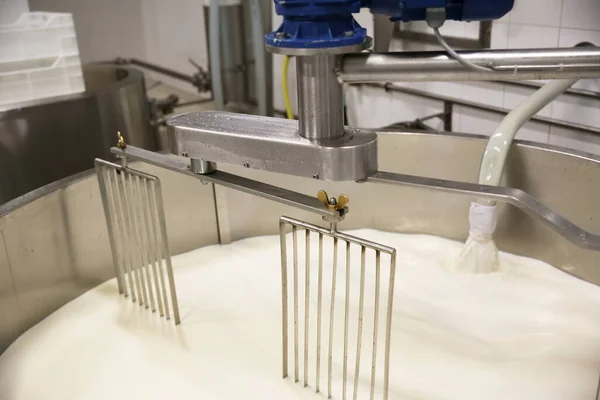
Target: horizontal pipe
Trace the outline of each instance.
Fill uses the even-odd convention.
[[[173,78],[193,84],[195,84],[195,80],[194,76],[183,73],[158,65],[134,58],[123,58],[119,57],[114,60],[114,64],[123,65],[135,65]]]
[[[475,102],[458,98],[405,87],[396,86],[389,83],[366,83],[357,85],[380,88],[389,91],[403,93],[414,96],[431,100],[454,104],[460,106],[476,110],[502,115],[508,114],[510,110],[504,108]],[[543,116],[538,115],[529,119],[532,121],[562,128],[600,135],[600,128],[588,125],[563,121]]]
[[[489,72],[470,69],[466,68],[443,52],[361,53],[348,54],[341,56],[338,71],[339,78],[346,83],[393,82],[450,81],[528,80],[586,78],[600,78],[600,47],[579,47],[578,48],[470,51],[458,52],[464,59],[479,66],[491,68]]]

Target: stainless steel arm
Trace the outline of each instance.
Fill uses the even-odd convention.
[[[364,179],[377,171],[377,135],[373,132],[365,130],[346,128],[342,136],[332,140],[314,141],[300,136],[298,121],[214,111],[185,114],[174,116],[167,123],[171,153],[218,163],[223,163],[268,171],[317,179],[337,181],[355,181]],[[319,115],[327,119],[330,115]]]
[[[416,187],[466,196],[471,196],[482,199],[490,199],[511,204],[548,226],[565,238],[578,246],[589,249],[600,250],[600,235],[587,232],[559,214],[539,202],[529,194],[519,189],[484,185],[401,174],[380,171],[368,178],[367,182],[381,183]]]
[[[464,58],[475,65],[491,67],[494,71],[489,72],[467,69],[444,52],[429,52],[373,53],[358,53],[341,55],[338,76],[344,83],[435,81],[475,81],[498,80],[526,80],[584,78],[600,78],[600,47],[578,47],[577,48],[555,49],[494,50],[482,51],[469,51],[457,52]]]
[[[189,160],[175,155],[157,153],[132,146],[128,146],[123,150],[116,147],[111,148],[111,152],[119,157],[124,157],[130,160],[136,160],[141,161],[173,171],[185,174],[199,179],[205,182],[222,185],[222,186],[237,190],[291,206],[326,217],[333,218],[339,217],[338,212],[329,210],[315,197],[310,196],[246,178],[221,171],[216,171],[212,173],[204,175],[199,175],[191,171]]]
[[[484,199],[490,199],[511,204],[517,207],[546,225],[568,240],[581,247],[600,251],[600,235],[585,231],[570,221],[541,203],[532,196],[522,190],[511,188],[484,185],[393,173],[380,171],[367,178],[365,182],[382,183],[415,187]],[[325,217],[338,218],[339,214],[326,208],[317,198],[224,172],[218,171],[205,175],[198,175],[192,172],[189,167],[189,159],[173,155],[166,155],[145,150],[128,145],[124,150],[112,147],[111,152],[120,157],[141,161],[194,177],[206,182],[217,184],[318,214]]]

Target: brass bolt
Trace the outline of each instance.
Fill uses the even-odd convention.
[[[118,130],[117,135],[118,140],[117,145],[117,147],[122,150],[124,150],[127,146],[127,145],[124,138]]]
[[[349,202],[348,196],[344,194],[338,196],[337,200],[333,197],[329,197],[326,191],[320,190],[317,195],[317,197],[329,210],[334,211],[338,211],[344,209]]]

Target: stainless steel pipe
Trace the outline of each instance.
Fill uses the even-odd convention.
[[[313,140],[332,140],[344,135],[343,104],[343,93],[342,86],[336,75],[336,55],[316,55],[314,56],[300,56],[296,57],[299,124],[300,136]]]
[[[578,47],[562,49],[540,49],[469,51],[459,52],[460,55],[470,62],[480,66],[492,68],[490,72],[470,70],[449,57],[446,52],[409,52],[376,54],[378,53],[362,53],[346,54],[340,57],[338,77],[345,83],[442,81],[476,81],[499,80],[527,80],[585,78],[600,78],[600,47]]]

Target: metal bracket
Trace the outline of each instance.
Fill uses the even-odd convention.
[[[317,198],[232,174],[217,170],[209,174],[198,174],[192,171],[188,158],[167,154],[161,154],[131,146],[127,146],[125,150],[115,147],[111,148],[111,152],[121,159],[136,160],[194,177],[204,182],[212,183],[274,201],[314,213],[323,217],[334,218],[339,218],[339,211],[331,210],[324,206]]]
[[[346,128],[344,135],[338,139],[323,141],[310,140],[299,136],[298,121],[223,112],[208,112],[184,114],[173,117],[167,122],[172,154],[186,155],[192,158],[299,176],[332,181],[355,181],[364,179],[376,172],[378,164],[377,151],[377,136],[374,132],[351,128]]]

